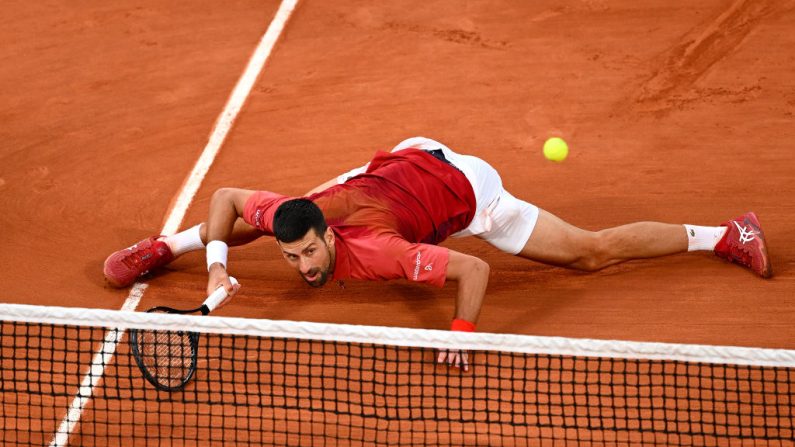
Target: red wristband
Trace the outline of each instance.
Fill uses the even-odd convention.
[[[471,322],[461,319],[453,319],[451,326],[451,331],[474,332],[475,330],[475,324]]]

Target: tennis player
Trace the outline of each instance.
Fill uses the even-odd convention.
[[[108,257],[103,267],[106,280],[115,287],[127,287],[146,272],[165,265],[186,252],[205,248],[209,276],[207,293],[223,285],[232,297],[239,286],[231,285],[227,271],[227,247],[245,244],[265,235],[274,236],[283,256],[311,287],[321,287],[331,279],[391,280],[399,278],[440,287],[450,280],[457,282],[457,296],[452,331],[474,331],[488,282],[489,264],[478,258],[437,245],[449,237],[478,236],[506,253],[548,264],[592,272],[631,259],[656,257],[688,251],[709,250],[724,259],[747,268],[766,279],[773,276],[765,239],[756,215],[752,212],[714,227],[650,222],[639,222],[594,232],[580,229],[506,191],[496,170],[480,158],[456,153],[442,143],[418,136],[401,142],[390,153],[380,152],[367,164],[320,185],[301,198],[292,198],[274,192],[224,188],[212,195],[208,221],[171,236],[153,236]],[[466,368],[466,353],[442,352],[438,360]]]

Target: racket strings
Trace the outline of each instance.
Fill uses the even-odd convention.
[[[143,331],[139,339],[139,351],[145,365],[156,381],[167,387],[175,387],[180,386],[190,373],[193,366],[194,353],[191,334],[184,331]]]
[[[147,376],[158,388],[173,390],[179,389],[191,379],[196,367],[198,343],[198,334],[181,330],[155,330],[145,329],[137,331],[135,339],[137,360]],[[162,309],[149,309],[154,313],[172,313]]]

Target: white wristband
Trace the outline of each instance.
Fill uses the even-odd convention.
[[[221,263],[226,269],[228,254],[228,246],[225,242],[217,240],[212,240],[206,246],[206,257],[208,272],[211,265],[215,263]]]

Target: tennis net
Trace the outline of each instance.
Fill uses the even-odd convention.
[[[382,446],[434,445],[548,446],[683,445],[692,446],[795,445],[795,351],[782,350],[605,341],[324,324],[0,304],[0,445],[101,446],[189,445]],[[183,391],[159,391],[145,380],[132,357],[127,342],[129,328],[189,329],[201,334],[196,375]],[[468,372],[436,364],[436,349],[465,349],[470,351]]]

